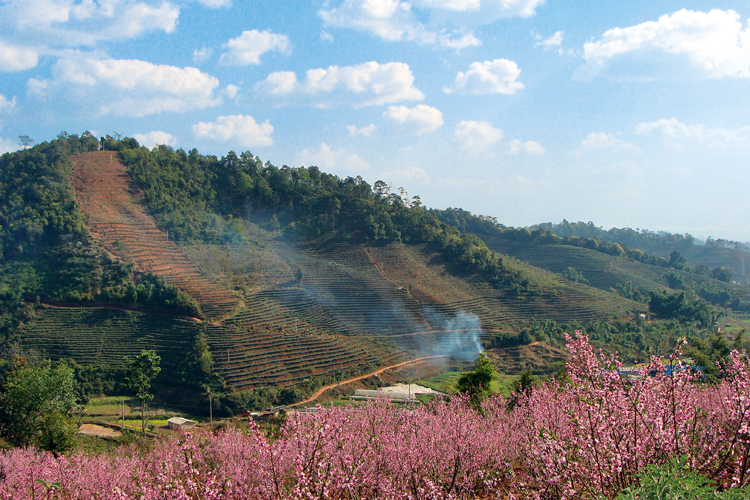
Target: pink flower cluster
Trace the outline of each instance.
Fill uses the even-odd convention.
[[[510,412],[505,399],[498,397],[485,401],[479,412],[462,396],[407,410],[379,400],[361,408],[332,408],[313,413],[291,413],[278,435],[270,438],[254,426],[248,429],[230,428],[215,434],[185,434],[158,441],[146,452],[126,447],[110,454],[56,456],[31,449],[16,449],[0,454],[0,499],[79,499],[102,498],[125,499],[336,499],[581,498],[614,497],[623,488],[634,485],[634,473],[651,464],[662,464],[677,456],[686,456],[693,468],[723,487],[740,487],[750,483],[750,370],[744,354],[734,353],[726,378],[717,386],[696,385],[692,371],[678,369],[668,376],[657,359],[643,370],[644,378],[628,381],[618,373],[618,360],[593,351],[586,337],[579,334],[570,340],[569,383],[544,383],[521,397]]]

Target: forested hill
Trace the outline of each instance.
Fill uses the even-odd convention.
[[[633,359],[669,348],[677,333],[693,335],[712,327],[719,315],[744,308],[748,289],[733,284],[730,275],[699,274],[677,253],[666,259],[616,243],[575,236],[559,237],[546,230],[511,229],[459,209],[431,210],[380,180],[371,185],[359,177],[338,178],[315,167],[278,167],[247,152],[217,157],[160,145],[149,151],[132,139],[96,138],[87,132],[79,136],[62,134],[55,140],[0,157],[0,292],[2,296],[0,362],[30,349],[52,359],[71,358],[82,377],[106,391],[109,370],[118,370],[124,357],[150,346],[164,356],[168,383],[198,388],[213,374],[234,390],[259,390],[264,387],[292,387],[285,397],[263,394],[271,403],[291,399],[342,373],[352,374],[424,354],[475,355],[478,348],[487,348],[511,370],[529,364],[544,370],[562,359],[565,332],[584,329],[604,347],[617,349]],[[637,324],[632,321],[650,309],[655,318],[674,323]]]
[[[380,181],[371,186],[360,177],[341,179],[336,176],[322,172],[315,166],[304,168],[277,167],[246,152],[239,155],[232,151],[221,159],[201,155],[195,150],[188,151],[157,148],[151,151],[141,148],[120,150],[130,174],[144,193],[145,199],[159,224],[177,239],[189,242],[220,243],[248,241],[248,235],[239,221],[245,219],[266,220],[269,227],[282,229],[286,236],[301,241],[328,237],[354,244],[368,242],[382,244],[391,242],[428,243],[438,250],[455,270],[479,275],[493,285],[512,284],[528,285],[521,276],[504,269],[501,258],[489,250],[480,239],[442,222],[417,202],[391,192],[385,183]]]

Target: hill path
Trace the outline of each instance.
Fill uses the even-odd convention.
[[[449,357],[449,355],[435,355],[431,356],[427,356],[414,359],[400,363],[380,368],[367,374],[356,376],[340,382],[324,386],[317,391],[309,398],[303,401],[290,405],[291,407],[304,405],[314,401],[318,398],[325,392],[335,387],[367,378],[371,376],[378,375],[385,371],[410,364],[414,364],[424,360]]]
[[[238,297],[224,286],[209,279],[165,233],[158,229],[154,221],[132,195],[138,192],[117,153],[110,151],[98,151],[70,157],[73,163],[71,180],[76,192],[76,198],[86,216],[87,224],[93,236],[100,241],[107,250],[116,255],[129,258],[140,272],[152,272],[163,277],[166,282],[189,294],[198,301],[204,314],[211,318],[225,317],[233,312],[239,301]]]

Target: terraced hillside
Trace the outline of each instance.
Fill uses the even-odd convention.
[[[281,327],[270,329],[256,325],[242,325],[238,322],[230,322],[227,326],[207,325],[206,330],[211,350],[217,363],[217,370],[234,390],[243,390],[265,386],[285,386],[291,384],[300,384],[307,378],[329,377],[345,373],[358,373],[381,366],[408,359],[409,353],[394,349],[389,345],[369,341],[360,337],[306,333],[285,330]]]
[[[488,329],[511,330],[532,319],[546,318],[564,322],[579,321],[620,316],[636,310],[644,309],[643,305],[597,289],[562,279],[541,269],[515,262],[507,265],[517,267],[543,292],[514,294],[494,289],[485,283],[459,278],[449,273],[444,267],[429,263],[435,258],[421,248],[404,245],[389,245],[389,246],[370,248],[369,253],[378,268],[388,280],[402,287],[415,297],[422,298],[422,309],[443,312],[446,317],[453,317],[460,311],[472,312],[481,318],[483,326]],[[438,324],[433,321],[433,327],[439,328]]]
[[[24,328],[23,343],[25,348],[40,351],[47,357],[53,359],[67,358],[75,360],[78,364],[114,368],[124,367],[124,357],[137,355],[144,349],[154,349],[162,358],[162,366],[166,373],[177,371],[184,361],[185,353],[190,352],[200,332],[199,324],[194,320],[101,308],[67,308],[45,307],[38,311],[35,319]]]
[[[208,278],[164,232],[160,231],[135,198],[137,192],[116,152],[98,151],[70,157],[74,166],[71,179],[76,192],[76,199],[80,205],[92,234],[110,252],[135,263],[137,270],[163,276],[167,282],[180,288],[198,301],[204,314],[211,319],[231,314],[238,305],[238,297],[222,285]]]
[[[750,298],[747,286],[739,284],[722,284],[708,277],[673,269],[634,262],[628,259],[609,255],[585,248],[563,245],[537,245],[500,239],[482,235],[489,248],[527,262],[532,266],[548,270],[554,273],[564,273],[569,267],[577,270],[590,286],[606,291],[628,281],[643,292],[668,289],[666,274],[675,273],[683,276],[686,280],[698,283],[711,282],[715,285],[726,287],[744,300]],[[714,256],[724,253],[731,258],[737,258],[738,252],[734,250],[698,247],[694,247],[689,253],[694,257],[704,253],[704,262],[712,262],[705,259],[705,254]],[[726,263],[726,260],[717,260],[712,264],[716,267]]]

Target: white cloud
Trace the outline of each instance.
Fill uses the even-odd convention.
[[[461,93],[482,94],[491,93],[514,94],[525,87],[522,83],[517,81],[521,71],[515,62],[504,59],[496,59],[492,61],[478,62],[472,63],[466,73],[459,72],[452,88],[445,87],[444,92],[449,93],[456,92]]]
[[[425,8],[445,9],[458,12],[475,11],[480,9],[482,5],[481,0],[415,0],[413,3],[418,6]]]
[[[213,93],[220,83],[217,79],[192,67],[181,68],[165,65],[158,65],[138,60],[122,60],[98,57],[94,54],[72,52],[59,59],[52,67],[53,80],[42,81],[30,79],[28,83],[29,93],[44,98],[63,97],[67,100],[77,99],[82,107],[97,106],[99,115],[130,116],[146,116],[167,111],[184,112],[218,105],[221,99]]]
[[[168,145],[172,146],[176,144],[176,138],[167,132],[159,131],[152,131],[145,134],[133,134],[133,138],[137,140],[140,145],[151,149],[156,145]]]
[[[259,82],[255,87],[255,91],[259,91],[276,96],[284,96],[293,93],[297,88],[298,81],[294,72],[288,71],[278,71],[270,74],[263,82]]]
[[[194,50],[192,59],[195,63],[199,63],[204,62],[210,58],[213,54],[213,49],[204,47],[203,48]]]
[[[343,176],[354,176],[361,175],[363,172],[371,169],[370,165],[355,154],[342,149],[332,149],[327,143],[322,143],[317,150],[305,149],[297,154],[297,162],[302,165],[312,166],[313,165],[318,166],[321,170]]]
[[[388,41],[415,41],[419,43],[457,49],[481,45],[480,41],[470,33],[463,33],[459,30],[449,34],[444,30],[436,31],[429,30],[423,23],[418,21],[410,3],[397,0],[344,0],[340,7],[320,10],[319,15],[323,20],[326,26],[345,28],[350,28],[370,33]]]
[[[191,130],[196,139],[235,144],[242,147],[256,147],[269,146],[273,144],[271,136],[274,129],[268,120],[261,124],[256,123],[253,117],[248,115],[236,115],[232,116],[219,116],[215,122],[206,123],[200,122],[192,126]]]
[[[698,142],[713,147],[725,148],[731,145],[750,145],[750,127],[744,127],[735,131],[719,128],[710,128],[701,124],[691,125],[683,123],[675,118],[661,119],[651,122],[638,124],[634,132],[639,135],[649,135],[658,134],[675,142],[686,141],[693,143]]]
[[[356,106],[380,105],[411,100],[420,100],[424,98],[423,93],[413,86],[414,77],[408,65],[404,63],[391,62],[381,65],[374,61],[354,66],[330,66],[326,69],[321,68],[308,70],[304,81],[298,81],[295,74],[291,72],[273,72],[263,81],[256,85],[256,90],[273,96],[288,96],[296,94],[304,96],[315,104],[324,106],[342,102],[340,92],[347,92],[351,98],[350,103]],[[333,93],[337,94],[335,100],[328,98]]]
[[[400,106],[389,106],[387,110],[383,113],[383,116],[399,124],[405,125],[413,130],[416,134],[422,134],[434,131],[443,125],[443,115],[438,109],[425,105],[418,105],[412,108],[402,105]]]
[[[412,0],[415,6],[435,9],[438,13],[442,11],[457,18],[456,21],[466,24],[490,24],[501,18],[514,17],[529,17],[535,14],[536,7],[543,5],[546,0]]]
[[[231,99],[233,99],[236,97],[240,90],[238,86],[229,83],[221,93],[225,95]]]
[[[534,141],[529,141],[523,142],[519,140],[515,139],[508,142],[508,153],[512,155],[517,155],[523,152],[529,155],[541,155],[545,153],[546,149],[538,143]]]
[[[596,133],[592,132],[583,139],[579,148],[571,152],[575,156],[588,152],[600,150],[612,150],[620,152],[636,153],[640,152],[640,148],[634,144],[628,143],[620,139],[609,133],[602,132]]]
[[[39,55],[37,49],[31,47],[27,47],[9,44],[0,41],[0,72],[5,72],[20,71],[33,68],[38,64]]]
[[[547,49],[558,47],[561,45],[564,38],[564,31],[558,31],[549,37],[539,42],[535,43],[534,48],[539,46],[543,47]]]
[[[260,65],[260,55],[266,52],[275,51],[288,55],[291,51],[291,45],[287,36],[275,34],[268,30],[260,32],[256,30],[245,31],[238,37],[230,40],[221,47],[228,49],[220,56],[219,63],[227,65],[242,66],[251,64]]]
[[[500,141],[503,135],[503,130],[493,127],[491,123],[483,121],[462,121],[456,125],[454,132],[454,136],[464,149],[486,148]]]
[[[365,136],[370,137],[377,127],[373,124],[369,125],[361,128],[357,128],[356,125],[349,125],[346,127],[349,132],[350,136]]]
[[[739,14],[732,10],[725,11],[714,9],[707,13],[691,11],[683,9],[671,15],[662,15],[656,22],[652,21],[626,28],[614,28],[604,33],[601,40],[584,44],[584,56],[588,64],[585,73],[591,76],[595,75],[611,60],[625,54],[648,50],[656,50],[679,56],[685,56],[696,66],[712,77],[732,76],[737,77],[750,77],[750,24],[743,29]]]
[[[3,154],[21,149],[21,147],[16,140],[1,138],[0,136],[0,154]]]
[[[0,10],[0,16],[16,25],[18,32],[27,37],[42,35],[44,43],[48,45],[65,45],[69,46],[92,45],[103,40],[129,39],[151,31],[160,31],[171,33],[175,30],[180,12],[180,8],[164,0],[137,1],[133,0],[101,0],[97,2],[90,0],[6,0]]]
[[[16,103],[16,98],[14,95],[12,99],[7,99],[4,95],[0,94],[0,114],[9,113],[15,109]]]
[[[216,9],[217,8],[226,7],[230,7],[232,4],[232,0],[198,0],[198,2],[207,7]]]

